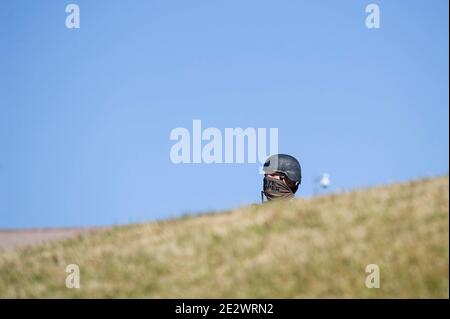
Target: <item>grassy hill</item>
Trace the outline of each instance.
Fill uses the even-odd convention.
[[[449,298],[449,177],[436,178],[290,202],[256,205],[228,212],[189,217],[160,222],[120,227],[32,248],[0,252],[0,297],[148,297],[153,298],[204,297],[208,298],[221,297],[273,297],[277,298],[330,297],[346,298],[351,297],[371,298],[386,297],[428,297]],[[65,285],[65,266],[72,263],[79,264],[81,275],[81,289],[67,289]],[[380,268],[381,288],[368,290],[365,285],[365,266],[376,263]]]

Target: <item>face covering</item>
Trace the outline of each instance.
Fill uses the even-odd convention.
[[[270,202],[270,200],[279,199],[289,199],[294,197],[294,194],[290,187],[282,180],[266,176],[265,175],[263,182],[263,193]]]

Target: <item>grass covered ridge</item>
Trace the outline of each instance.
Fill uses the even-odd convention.
[[[402,184],[398,184],[303,200],[256,205],[227,212],[188,217],[168,221],[120,227],[32,248],[0,252],[0,297],[88,298],[107,297],[192,298],[254,298],[353,297],[368,298],[427,297],[448,298],[449,268],[449,178],[445,176]],[[379,264],[382,284],[378,290],[365,288],[365,266],[372,263]],[[65,285],[65,266],[72,263],[79,264],[81,275],[81,289],[67,289]]]

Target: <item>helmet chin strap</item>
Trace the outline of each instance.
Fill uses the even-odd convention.
[[[280,178],[292,191],[295,194],[298,189],[298,188],[300,184],[300,182],[295,182],[295,184],[292,188],[286,181],[287,177],[283,175],[281,175]]]

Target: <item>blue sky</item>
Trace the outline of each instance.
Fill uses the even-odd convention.
[[[322,172],[329,172],[334,189],[349,189],[448,173],[449,150],[448,37],[448,1],[373,1],[381,8],[381,29],[365,28],[365,8],[371,1],[133,1],[0,1],[0,228],[108,225],[160,219],[187,213],[231,208],[259,201],[259,193],[262,183],[257,164],[173,164],[168,154],[174,142],[169,139],[170,131],[178,126],[192,129],[192,120],[201,119],[203,127],[279,128],[279,151],[296,156],[302,164],[304,180],[297,196],[311,196],[315,177]],[[80,5],[81,29],[67,29],[65,7],[70,2]]]

